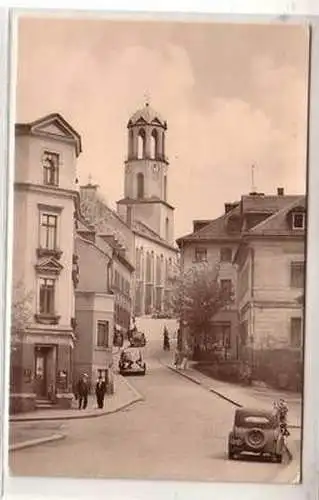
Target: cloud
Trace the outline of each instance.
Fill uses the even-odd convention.
[[[167,151],[171,161],[168,191],[170,200],[177,208],[175,213],[177,236],[190,231],[192,218],[207,218],[219,215],[225,201],[236,199],[251,189],[251,164],[256,164],[256,182],[259,191],[272,192],[281,184],[289,191],[303,191],[305,179],[306,101],[307,86],[306,75],[290,65],[276,66],[270,57],[252,57],[251,72],[249,76],[250,98],[239,87],[233,73],[234,97],[230,98],[215,95],[213,77],[209,92],[207,82],[202,86],[190,55],[183,46],[170,43],[162,44],[160,48],[152,48],[137,44],[116,49],[104,46],[102,35],[78,46],[75,42],[66,49],[66,42],[57,44],[53,36],[46,38],[33,36],[32,42],[27,39],[27,30],[21,39],[19,65],[18,106],[19,119],[32,120],[52,111],[60,111],[82,135],[84,150],[78,165],[81,182],[86,182],[90,172],[110,203],[122,197],[124,181],[124,161],[127,151],[126,124],[130,115],[143,104],[145,92],[150,93],[152,106],[168,120]],[[205,106],[198,104],[202,87],[205,88]],[[229,72],[226,76],[229,85]]]

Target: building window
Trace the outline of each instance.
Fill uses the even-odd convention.
[[[167,201],[167,177],[165,174],[164,179],[164,201]]]
[[[43,166],[44,183],[45,185],[58,186],[59,180],[59,154],[50,152],[45,152],[43,156],[42,162]]]
[[[232,295],[232,280],[228,279],[221,279],[220,282],[220,286],[222,295],[224,300],[230,300]]]
[[[40,284],[39,305],[39,310],[40,314],[47,315],[55,315],[55,280],[44,278],[39,279]]]
[[[169,241],[170,233],[169,223],[169,219],[167,218],[166,217],[165,224],[165,237],[166,241]]]
[[[58,216],[50,214],[42,213],[40,216],[40,247],[50,250],[55,250],[57,246],[57,226]]]
[[[293,213],[292,220],[293,229],[305,229],[305,214],[301,212],[299,213],[295,212],[297,213]]]
[[[130,130],[128,140],[128,157],[129,159],[133,158],[134,152],[134,146],[133,148],[134,138],[133,132],[134,131]]]
[[[138,173],[137,176],[137,197],[139,198],[143,198],[144,196],[144,177],[143,173]]]
[[[105,348],[109,346],[109,322],[107,321],[98,321],[97,324],[97,346],[99,347],[103,347]]]
[[[154,129],[151,134],[151,158],[153,159],[157,159],[158,157],[158,134],[156,129]]]
[[[158,255],[156,258],[156,283],[157,285],[161,285],[162,281],[161,270],[161,259]]]
[[[195,248],[195,262],[202,262],[207,261],[207,249],[205,248]]]
[[[300,317],[293,317],[292,319],[291,317],[290,332],[290,343],[291,347],[296,348],[300,348],[302,344],[302,321]]]
[[[303,288],[304,286],[304,262],[291,262],[291,266],[290,271],[291,271],[290,278],[290,283],[292,288]]]
[[[138,138],[138,159],[142,159],[145,158],[146,154],[146,138],[145,131],[146,130],[142,129],[139,131]]]
[[[223,247],[225,248],[221,248],[220,253],[220,261],[223,262],[231,262],[232,260],[232,249],[227,247]]]
[[[151,256],[149,252],[147,252],[146,259],[146,282],[149,283],[152,281],[152,261]]]

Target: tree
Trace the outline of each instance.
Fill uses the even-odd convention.
[[[233,302],[233,290],[229,290],[221,287],[219,277],[219,266],[211,267],[207,264],[194,266],[186,272],[182,272],[176,284],[173,296],[173,308],[175,313],[180,319],[182,325],[188,327],[189,332],[192,342],[196,345],[206,345],[208,335],[212,330],[213,319],[216,314]]]
[[[32,316],[32,300],[34,295],[33,292],[27,292],[21,281],[14,286],[12,294],[11,317],[11,335],[12,343],[15,344],[20,341],[20,334],[24,332],[30,323]]]

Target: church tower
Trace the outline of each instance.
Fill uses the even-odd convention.
[[[144,107],[133,114],[127,123],[128,137],[128,149],[125,164],[124,198],[118,202],[118,210],[120,214],[130,224],[134,221],[140,221],[169,244],[172,245],[174,241],[174,209],[168,202],[168,162],[165,149],[165,137],[167,129],[166,121],[146,103]]]

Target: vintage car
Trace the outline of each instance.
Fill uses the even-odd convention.
[[[142,358],[142,354],[140,349],[134,348],[128,348],[123,350],[120,357],[119,364],[119,371],[121,375],[138,374],[145,375],[146,371],[146,365]]]
[[[146,338],[144,333],[136,330],[134,331],[133,331],[129,339],[130,345],[133,347],[144,347],[146,344]]]
[[[236,409],[234,420],[233,428],[229,435],[228,442],[228,458],[233,459],[247,453],[262,456],[267,456],[277,463],[281,463],[283,454],[284,444],[284,438],[281,432],[280,423],[277,416],[271,411],[256,410],[247,408]]]

